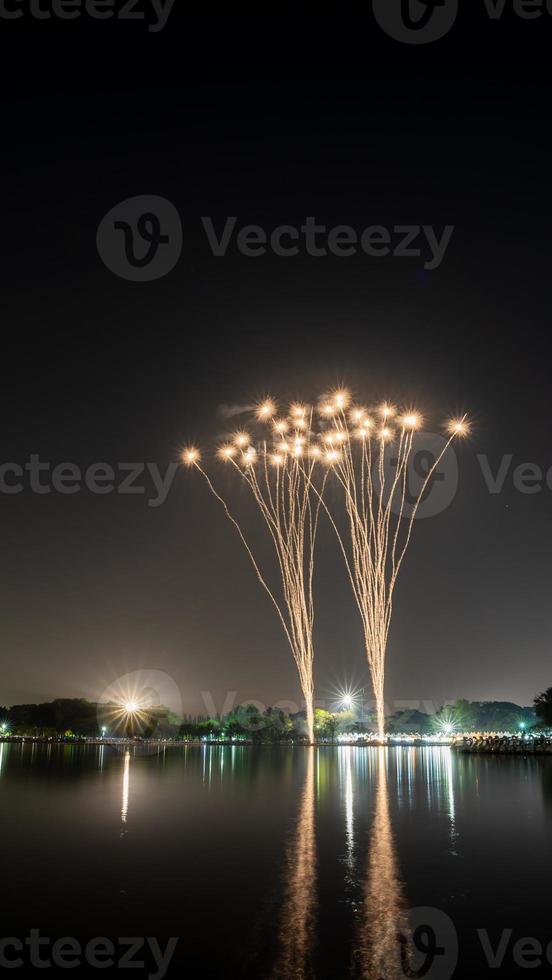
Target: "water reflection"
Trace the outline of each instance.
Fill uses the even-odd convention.
[[[295,831],[290,841],[285,861],[284,900],[279,935],[280,950],[273,974],[274,980],[302,980],[313,975],[311,960],[314,936],[316,897],[316,836],[315,827],[314,748],[308,748],[305,782]]]
[[[127,750],[124,757],[123,780],[121,810],[121,821],[124,826],[127,822],[129,804],[130,772],[130,752]]]
[[[454,921],[468,962],[482,955],[473,924],[478,922],[499,938],[505,914],[519,934],[546,938],[550,933],[549,906],[544,891],[551,874],[552,760],[458,755],[446,748],[343,748],[168,746],[155,754],[133,747],[50,745],[13,744],[0,744],[0,834],[10,844],[2,854],[3,885],[7,896],[3,921],[5,935],[25,935],[30,924],[58,935],[135,935],[146,914],[150,935],[183,935],[180,966],[193,976],[242,977],[248,980],[344,980],[348,978],[403,980],[398,932],[410,937],[417,921],[406,922],[407,906],[442,908]],[[424,962],[416,946],[405,943],[405,968],[414,974]],[[144,904],[144,883],[155,901]]]
[[[390,817],[387,768],[389,757],[386,749],[377,749],[375,802],[373,821],[370,833],[368,864],[358,931],[357,962],[357,974],[367,980],[390,980],[405,976],[401,961],[401,944],[398,937],[407,935],[408,919],[405,910],[404,888],[400,879],[396,852]]]
[[[345,767],[345,786],[344,791],[345,813],[346,837],[346,863],[350,873],[353,871],[355,862],[354,847],[354,796],[352,766],[352,754],[355,750],[350,747],[344,749],[345,755],[344,759]]]
[[[422,761],[425,768],[425,782],[428,807],[433,810],[443,811],[447,814],[449,821],[451,842],[455,839],[455,819],[456,821],[452,764],[452,750],[448,747],[434,747],[425,754]]]

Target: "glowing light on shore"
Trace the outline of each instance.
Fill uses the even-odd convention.
[[[356,711],[362,706],[364,693],[361,689],[348,686],[344,687],[339,687],[334,690],[331,695],[331,710],[340,711]]]
[[[127,714],[133,714],[140,711],[141,707],[140,703],[136,701],[131,700],[123,703],[122,707]]]

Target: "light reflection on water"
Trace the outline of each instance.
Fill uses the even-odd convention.
[[[307,748],[307,762],[304,786],[294,835],[290,839],[285,859],[284,897],[279,935],[280,950],[273,973],[274,980],[286,980],[291,977],[301,980],[312,975],[311,957],[314,939],[316,896],[316,834],[315,829],[314,748]]]
[[[384,748],[361,750],[351,747],[341,747],[337,752],[345,843],[345,873],[348,884],[361,893],[357,912],[351,973],[366,980],[398,980],[412,961],[407,897],[401,876],[390,811],[390,776],[395,784],[395,793],[401,787],[411,808],[419,804],[419,789],[423,787],[427,805],[447,812],[453,837],[455,812],[451,754],[449,749],[441,747],[427,750],[422,758],[416,758],[414,749],[389,751]],[[315,817],[315,759],[318,784],[323,786],[327,783],[320,773],[328,763],[328,754],[319,749],[310,749],[296,826],[288,846],[285,859],[284,896],[279,933],[280,950],[272,976],[281,980],[292,976],[300,980],[315,975],[312,965],[316,936],[315,912],[318,901],[316,875],[317,861]],[[355,838],[355,804],[368,798],[374,803],[366,848]],[[412,786],[418,773],[418,791]]]
[[[404,886],[400,879],[395,843],[390,820],[387,771],[388,755],[386,748],[377,749],[375,803],[373,820],[369,838],[368,863],[364,887],[364,898],[358,924],[358,949],[359,975],[366,980],[392,980],[405,975],[401,965],[401,947],[398,937],[407,935],[408,923],[405,908]]]
[[[130,752],[126,751],[124,758],[123,778],[122,791],[121,820],[123,824],[127,824],[127,820],[129,805],[130,771]]]
[[[250,958],[255,978],[399,980],[404,974],[400,953],[408,964],[417,963],[410,944],[409,908],[427,905],[448,910],[460,932],[466,920],[501,930],[502,918],[493,919],[494,869],[516,865],[509,878],[500,878],[501,895],[513,923],[521,896],[535,936],[544,910],[530,891],[531,870],[539,860],[543,874],[552,873],[547,849],[552,811],[552,767],[547,760],[458,757],[448,748],[264,747],[180,746],[142,754],[139,747],[126,747],[122,753],[106,746],[0,743],[0,828],[10,842],[5,873],[12,914],[28,915],[26,902],[31,893],[36,925],[70,890],[76,915],[95,915],[94,934],[119,930],[122,936],[147,912],[146,934],[158,935],[171,915],[175,918],[171,933],[187,937],[183,965],[198,967],[233,962],[237,972],[241,954]],[[52,903],[46,897],[58,887],[59,830],[62,826],[66,873]],[[22,854],[43,881],[42,890],[21,877]],[[144,903],[144,885],[156,902]],[[213,945],[212,934],[224,937]]]
[[[345,808],[346,840],[346,863],[350,872],[354,869],[354,796],[352,770],[352,754],[353,750],[349,747],[345,747],[339,759],[344,761],[345,773],[345,786],[344,790]]]

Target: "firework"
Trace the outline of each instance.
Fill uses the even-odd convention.
[[[322,500],[322,504],[337,535],[356,602],[361,616],[366,652],[376,703],[378,736],[384,738],[384,684],[387,643],[393,606],[393,597],[398,575],[410,542],[413,524],[421,501],[433,475],[453,440],[469,434],[469,424],[466,417],[451,420],[446,426],[448,437],[412,500],[408,477],[415,435],[424,423],[419,413],[410,409],[402,412],[387,402],[370,411],[352,405],[349,392],[341,390],[321,400],[319,414],[324,428],[320,438],[325,462],[330,464],[341,489],[347,518],[348,534],[341,532],[338,515]],[[407,502],[411,505],[410,515],[405,514]]]
[[[306,708],[307,732],[310,743],[314,738],[313,687],[313,628],[314,616],[313,585],[315,542],[327,471],[316,472],[318,459],[312,428],[314,409],[298,403],[291,405],[288,412],[277,416],[277,406],[268,398],[254,412],[249,429],[237,432],[220,447],[217,454],[219,459],[229,465],[247,488],[265,523],[276,553],[279,578],[277,585],[270,584],[255,555],[255,549],[202,463],[200,451],[192,447],[182,452],[182,461],[199,472],[235,527],[251,561],[259,581],[269,597],[278,615],[296,663]]]
[[[403,410],[387,402],[370,409],[352,404],[351,394],[344,388],[322,399],[316,412],[301,401],[294,403],[282,414],[272,399],[266,399],[254,411],[250,428],[235,432],[218,450],[218,458],[234,468],[248,488],[266,524],[275,548],[281,580],[277,590],[268,584],[241,527],[201,463],[201,455],[194,446],[183,451],[182,461],[200,472],[240,535],[260,582],[268,594],[278,614],[296,662],[306,706],[308,737],[313,740],[313,581],[315,541],[321,507],[325,511],[338,539],[361,618],[367,659],[376,701],[378,735],[384,738],[384,687],[386,654],[396,581],[411,539],[413,523],[430,480],[453,440],[469,435],[470,427],[465,415],[446,423],[447,438],[413,499],[408,477],[415,436],[424,423],[420,413],[410,408]],[[323,497],[330,471],[341,487],[348,533],[341,531],[339,516]]]

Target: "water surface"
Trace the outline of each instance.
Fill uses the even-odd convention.
[[[180,939],[168,975],[262,978],[391,978],[415,975],[421,964],[428,977],[442,977],[457,976],[497,976],[486,963],[484,930],[491,948],[497,946],[503,929],[512,929],[500,976],[527,975],[513,960],[514,942],[529,935],[545,946],[552,940],[547,888],[552,876],[552,759],[458,755],[448,748],[340,748],[181,746],[144,750],[29,744],[0,744],[0,826],[2,833],[2,936],[26,936],[33,927],[48,937],[76,936],[84,943],[93,937],[154,936],[163,944],[171,935]],[[533,976],[551,972],[548,964],[532,969]],[[435,943],[445,950],[432,956]]]

